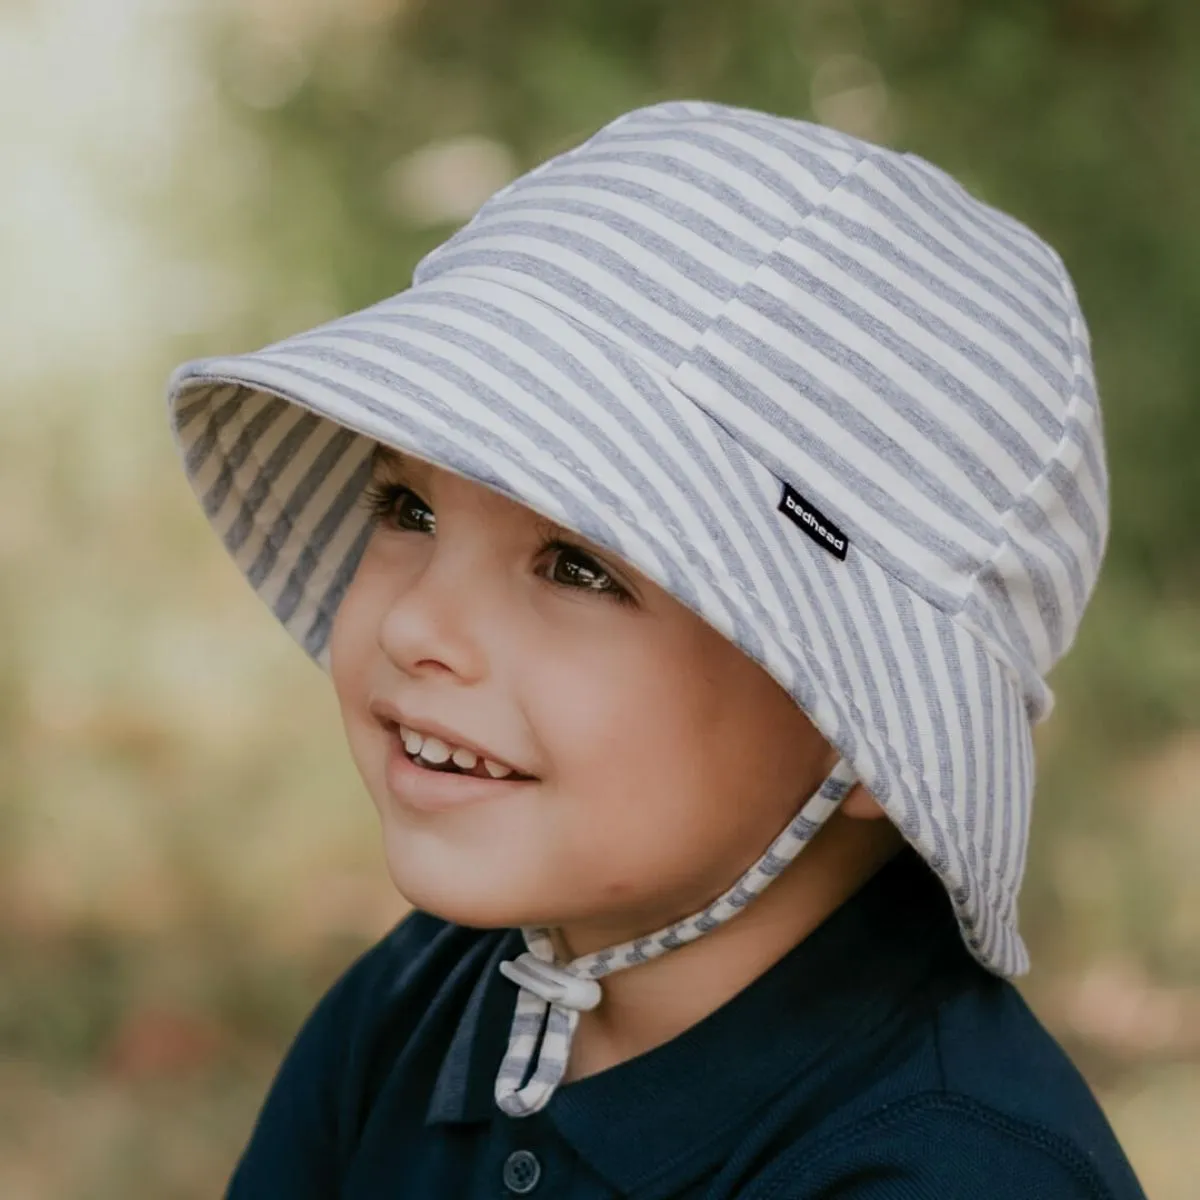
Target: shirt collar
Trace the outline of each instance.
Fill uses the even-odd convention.
[[[425,1124],[489,1120],[500,1112],[494,1098],[494,1085],[506,1048],[516,1005],[518,988],[499,972],[499,963],[516,957],[526,949],[520,929],[510,929],[502,934],[484,963],[450,1042],[435,1082]]]
[[[615,1067],[560,1086],[543,1113],[582,1158],[619,1190],[632,1190],[673,1164],[697,1173],[729,1153],[728,1140],[756,1110],[787,1090],[816,1091],[834,1058],[844,1070],[858,1043],[904,1003],[935,957],[950,952],[966,955],[943,886],[914,851],[906,848],[810,934],[732,999],[674,1039]],[[517,956],[525,946],[518,929],[502,934],[477,981],[441,1066],[426,1122],[493,1120],[500,1116],[492,1091],[505,1049],[518,990],[498,972],[499,961]]]

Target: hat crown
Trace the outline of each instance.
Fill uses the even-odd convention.
[[[480,275],[535,296],[634,354],[724,424],[773,472],[802,490],[889,573],[970,628],[1022,680],[1031,716],[1044,717],[1053,699],[1040,678],[1069,647],[1097,578],[1108,534],[1108,478],[1087,330],[1071,281],[1057,253],[1022,223],[975,198],[953,178],[923,159],[806,122],[712,103],[672,101],[625,113],[582,143],[524,174],[488,200],[471,221],[417,264],[416,284]],[[838,430],[850,430],[879,449],[882,467],[839,457]]]

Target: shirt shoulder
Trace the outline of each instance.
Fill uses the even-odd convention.
[[[370,1108],[371,1099],[426,1017],[441,1006],[445,991],[467,975],[477,956],[470,951],[480,943],[500,935],[453,924],[415,909],[350,964],[321,997],[297,1031],[271,1083],[246,1146],[230,1180],[227,1198],[285,1196],[299,1200],[336,1195],[337,1183]]]
[[[779,1158],[770,1173],[776,1182],[761,1194],[779,1200],[794,1196],[825,1200],[965,1200],[985,1195],[994,1200],[1146,1200],[1143,1192],[1094,1094],[1061,1046],[1041,1023],[1014,986],[970,962],[931,1003],[914,1005],[908,1014],[907,1033],[892,1053],[879,1055],[837,1111]],[[803,1161],[803,1187],[794,1172]]]
[[[885,1108],[847,1128],[815,1154],[810,1147],[804,1160],[777,1163],[770,1185],[755,1194],[756,1200],[925,1200],[975,1200],[983,1195],[992,1200],[1146,1200],[1132,1175],[1114,1180],[1078,1145],[1039,1124],[1019,1120],[967,1098],[947,1092],[929,1092]]]
[[[955,1000],[939,1007],[935,1017],[936,1046],[946,1104],[957,1103],[963,1118],[977,1125],[990,1112],[995,1129],[1029,1130],[1029,1138],[1054,1151],[1061,1162],[1074,1161],[1082,1174],[1092,1173],[1100,1197],[1144,1197],[1140,1185],[1096,1096],[1065,1050],[1035,1014],[1014,984],[983,972],[979,984]]]

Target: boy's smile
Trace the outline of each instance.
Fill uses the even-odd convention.
[[[428,718],[413,718],[385,700],[371,701],[371,712],[381,725],[401,741],[409,758],[419,758],[422,766],[450,765],[466,774],[475,774],[481,778],[502,779],[507,775],[515,775],[519,779],[532,779],[533,775],[523,771],[514,763],[504,761],[494,750],[470,741],[459,732]]]
[[[386,782],[392,794],[400,803],[424,811],[437,811],[475,802],[500,799],[508,789],[535,784],[537,779],[512,772],[508,777],[489,775],[482,759],[469,772],[459,768],[450,769],[450,760],[441,766],[427,766],[407,750],[399,732],[389,728],[390,738],[386,771]]]
[[[544,924],[573,929],[574,942],[611,944],[704,907],[758,858],[836,761],[836,753],[772,677],[707,623],[621,559],[500,494],[447,470],[379,449],[367,498],[377,526],[337,615],[331,642],[331,668],[352,754],[379,813],[389,871],[398,889],[415,905],[462,924],[487,927]],[[415,747],[417,734],[429,734],[435,764],[455,752],[471,766],[470,750],[516,768],[531,780],[476,778],[416,766],[402,744],[401,725]]]

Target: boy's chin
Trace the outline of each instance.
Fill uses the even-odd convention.
[[[444,873],[421,869],[389,861],[389,874],[398,892],[413,906],[450,923],[481,929],[515,928],[523,925],[544,924],[545,913],[529,903],[529,898],[514,894],[519,881],[462,870]]]

